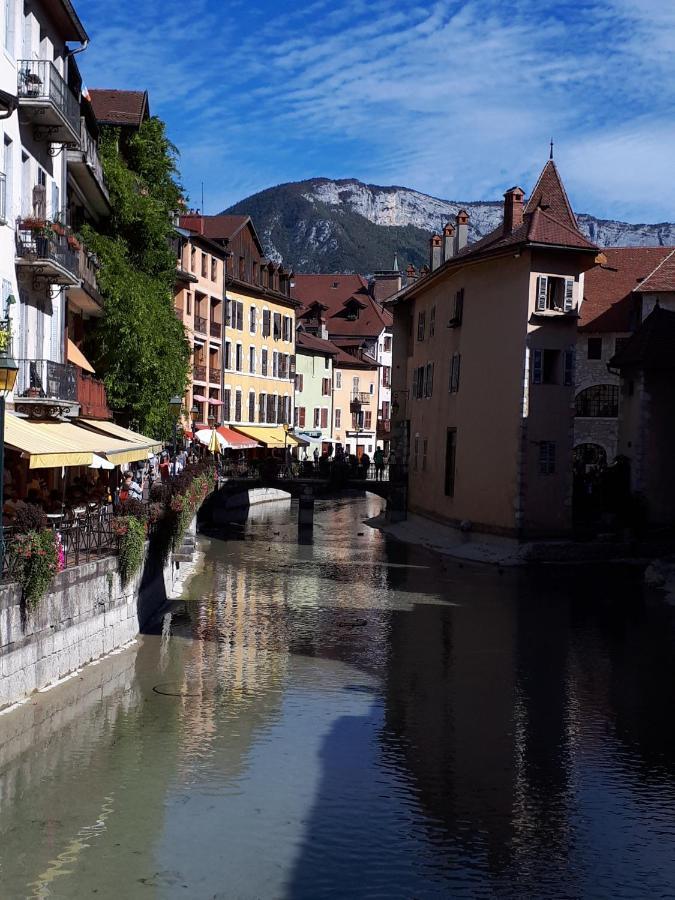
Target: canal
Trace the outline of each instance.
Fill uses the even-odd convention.
[[[675,892],[675,631],[675,608],[641,590],[639,574],[625,568],[507,571],[442,562],[420,549],[391,542],[362,522],[379,511],[382,500],[372,497],[326,503],[318,508],[312,542],[298,543],[295,506],[272,504],[200,541],[203,561],[176,610],[155,633],[0,718],[0,898],[271,898],[622,897],[672,896]]]

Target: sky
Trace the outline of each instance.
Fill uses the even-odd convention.
[[[75,0],[92,42],[79,59],[86,86],[149,90],[151,112],[166,120],[169,135],[180,151],[180,173],[192,206],[200,207],[203,181],[205,213],[212,214],[251,194],[280,183],[316,177],[355,178],[377,185],[401,185],[448,200],[496,200],[515,183],[529,191],[548,156],[550,138],[555,141],[555,157],[576,211],[634,222],[675,221],[675,3],[670,0],[469,0],[402,4],[386,0],[258,0]]]

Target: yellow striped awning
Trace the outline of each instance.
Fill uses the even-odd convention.
[[[33,422],[8,413],[5,419],[5,432],[4,437],[6,445],[28,457],[30,469],[55,468],[92,465],[94,451],[83,446],[78,442],[59,434],[52,429],[51,423]]]
[[[290,432],[286,433],[282,425],[278,425],[266,427],[260,426],[241,426],[229,424],[229,427],[242,434],[255,440],[269,448],[281,448],[300,445],[301,442]]]
[[[69,422],[49,422],[47,423],[40,423],[47,433],[97,455],[103,456],[116,465],[144,460],[148,459],[148,450],[146,446],[117,439],[76,425]]]
[[[162,443],[146,436],[123,427],[111,421],[106,421],[83,419],[79,420],[82,425],[121,440],[144,445],[149,452],[157,453],[162,450]]]

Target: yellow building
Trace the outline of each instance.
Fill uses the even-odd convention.
[[[295,310],[300,304],[290,296],[291,275],[278,264],[266,259],[250,218],[246,216],[206,216],[192,213],[180,219],[176,311],[182,319],[193,350],[192,382],[186,398],[186,408],[197,410],[197,425],[207,426],[210,421],[243,430],[254,429],[249,433],[266,446],[277,447],[285,443],[283,424],[292,424],[295,365]]]

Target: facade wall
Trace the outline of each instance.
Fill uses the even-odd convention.
[[[296,356],[296,376],[294,433],[310,441],[307,452],[311,458],[315,449],[322,453],[322,443],[333,441],[333,365],[331,356],[299,349]],[[316,409],[325,411],[326,428],[321,426],[321,415],[316,426],[314,413]],[[327,396],[324,392],[324,382],[327,378],[330,392]],[[304,424],[302,420],[301,410],[304,410]],[[296,387],[302,382],[302,391]]]
[[[346,453],[355,454],[360,445],[371,458],[376,448],[376,434],[378,403],[378,383],[379,375],[377,369],[351,368],[344,363],[334,367],[333,388],[333,441],[342,444]],[[360,393],[367,394],[370,399],[363,407],[364,420],[363,427],[356,432],[350,406],[352,395],[355,389]],[[367,421],[366,416],[370,413],[370,427],[366,427]],[[356,386],[354,379],[358,379]]]
[[[578,335],[576,347],[575,396],[593,385],[610,385],[620,388],[620,377],[608,371],[607,365],[617,349],[617,340],[629,337],[628,333],[617,334],[613,333],[593,333],[584,331]],[[609,464],[614,460],[618,452],[618,439],[619,425],[618,416],[614,418],[600,417],[575,417],[574,436],[574,444],[575,448],[583,444],[596,444],[604,449]],[[601,354],[599,359],[589,359],[589,348],[594,346],[588,342],[601,341]]]

